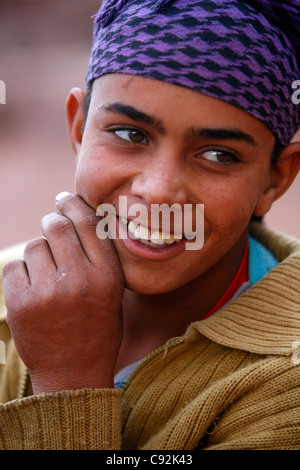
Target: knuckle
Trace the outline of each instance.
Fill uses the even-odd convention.
[[[53,235],[57,235],[64,234],[64,235],[71,234],[73,231],[73,225],[69,219],[65,217],[58,214],[52,214],[54,215],[47,216],[43,218],[43,226],[45,230],[48,234],[50,231]]]
[[[68,205],[73,203],[77,198],[78,196],[75,194],[71,193],[67,191],[63,191],[56,196],[56,204],[58,208],[62,208]]]
[[[46,241],[44,238],[35,238],[27,243],[24,249],[24,257],[25,257],[31,253],[41,249],[42,248],[44,248],[47,242]]]
[[[90,230],[96,231],[96,227],[98,222],[96,219],[95,215],[91,213],[90,213],[83,216],[78,220],[78,228],[82,230],[83,230],[92,231]]]
[[[5,263],[2,269],[2,273],[3,277],[7,277],[8,276],[12,273],[14,273],[16,269],[18,269],[23,262],[23,260],[19,259],[13,259]]]

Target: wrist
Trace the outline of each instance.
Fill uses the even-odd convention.
[[[66,371],[66,375],[63,377],[31,377],[32,386],[34,395],[49,393],[53,393],[68,390],[91,389],[114,388],[113,374],[105,375],[99,374],[99,370],[95,374],[83,375],[69,376],[67,369]]]

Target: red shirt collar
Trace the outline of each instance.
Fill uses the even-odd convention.
[[[206,319],[214,313],[222,308],[226,304],[227,304],[237,291],[242,284],[249,281],[248,272],[248,240],[247,240],[243,256],[238,270],[234,278],[231,283],[227,289],[215,305],[201,320]]]

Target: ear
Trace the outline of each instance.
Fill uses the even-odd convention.
[[[296,177],[300,169],[300,142],[295,142],[284,148],[277,163],[271,165],[269,177],[266,187],[257,204],[253,213],[256,217],[261,217],[269,211],[274,201],[275,201],[283,195],[291,185]]]
[[[74,152],[76,156],[79,154],[82,140],[82,129],[84,117],[83,107],[85,94],[84,91],[79,88],[72,88],[66,100],[66,104],[65,108],[67,121],[68,131],[70,142]]]

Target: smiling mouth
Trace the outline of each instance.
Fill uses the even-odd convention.
[[[181,235],[173,234],[167,234],[163,232],[157,230],[152,232],[147,228],[136,224],[132,221],[128,221],[125,217],[120,217],[120,221],[127,227],[128,233],[131,238],[136,240],[142,243],[150,246],[156,248],[164,248],[173,244],[178,243],[184,239],[185,237]]]

